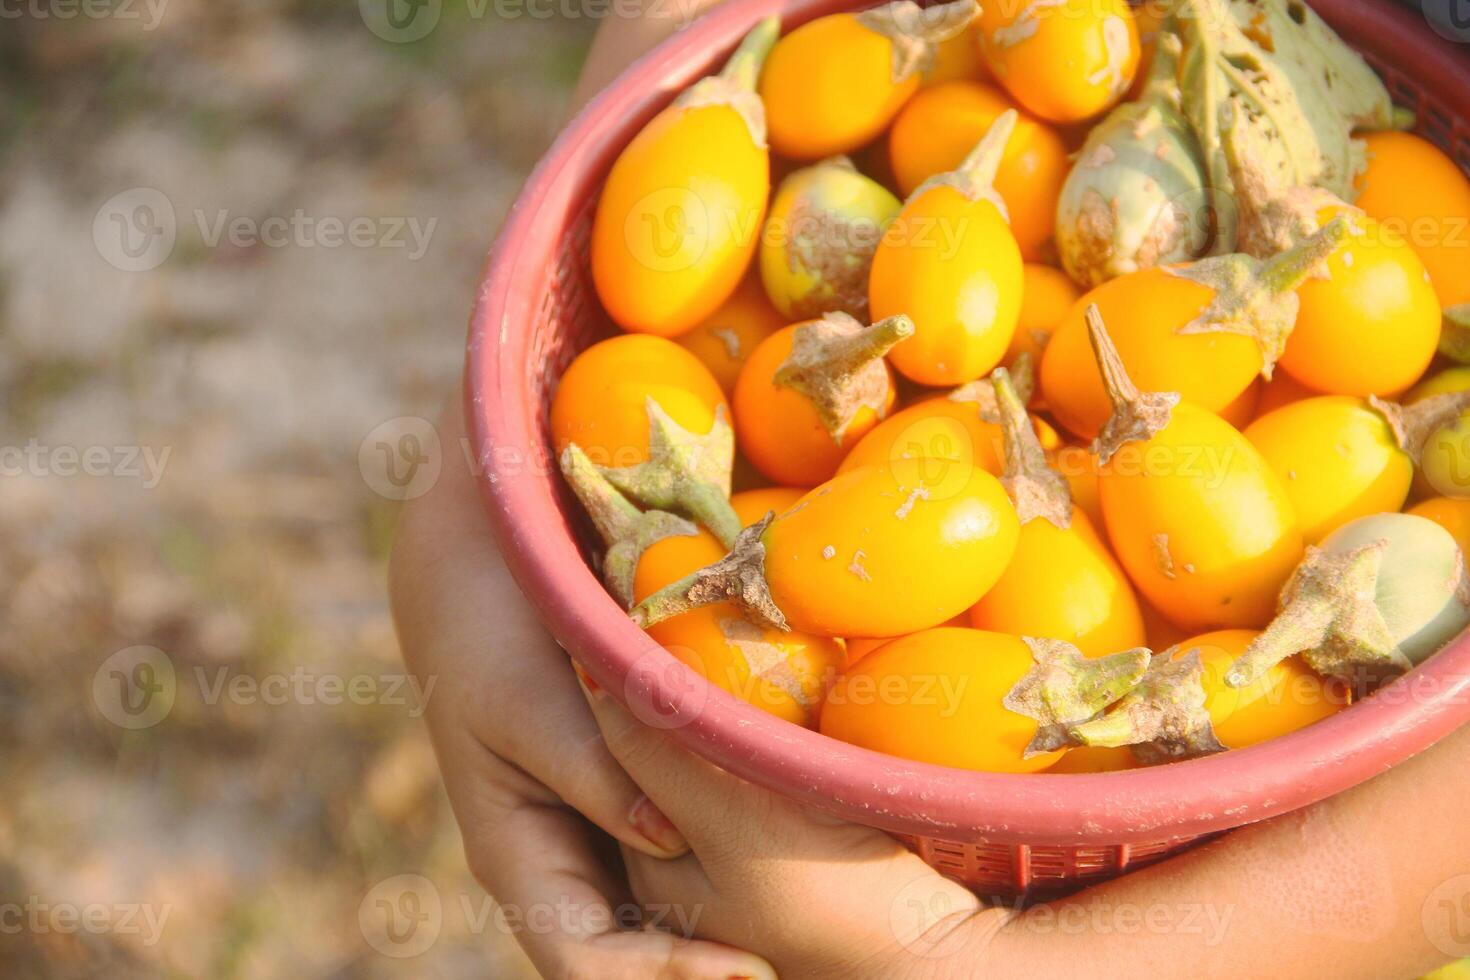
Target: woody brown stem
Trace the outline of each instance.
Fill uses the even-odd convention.
[[[1180,402],[1180,394],[1172,392],[1142,392],[1133,382],[1106,328],[1096,304],[1089,304],[1085,312],[1089,337],[1106,390],[1114,409],[1092,446],[1100,464],[1106,464],[1116,452],[1129,442],[1146,441],[1169,424],[1174,406]]]
[[[1252,643],[1226,674],[1226,683],[1233,688],[1247,687],[1280,661],[1299,653],[1316,672],[1356,685],[1366,671],[1377,675],[1406,672],[1412,665],[1400,650],[1380,610],[1377,596],[1379,572],[1389,542],[1382,540],[1340,553],[1312,546],[1282,592],[1280,613]]]
[[[866,407],[881,417],[885,413],[892,382],[883,358],[895,346],[915,333],[915,325],[908,316],[893,316],[866,328],[848,314],[829,313],[819,320],[798,327],[793,336],[792,352],[774,373],[775,384],[797,390],[813,404],[833,440],[839,443],[860,409]]]
[[[761,538],[775,517],[774,512],[768,512],[764,518],[741,532],[729,554],[716,563],[701,569],[657,591],[634,606],[628,614],[634,623],[645,628],[700,607],[723,601],[735,602],[756,624],[781,630],[789,630],[785,617],[771,595],[764,574],[765,547]]]
[[[1422,465],[1423,449],[1429,437],[1438,429],[1456,419],[1470,407],[1470,391],[1437,394],[1409,405],[1403,405],[1370,395],[1367,400],[1371,407],[1383,417],[1389,426],[1399,447],[1411,460],[1416,467]]]
[[[1050,467],[1031,420],[1005,368],[996,368],[991,377],[1003,434],[1005,469],[1001,481],[1012,501],[1022,526],[1037,518],[1044,518],[1061,530],[1070,527],[1072,508],[1070,489],[1067,481]]]

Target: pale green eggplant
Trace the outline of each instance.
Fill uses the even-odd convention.
[[[1300,0],[1181,0],[1184,48],[1180,77],[1182,108],[1198,136],[1207,169],[1217,228],[1212,253],[1221,254],[1236,251],[1265,259],[1314,231],[1318,209],[1327,204],[1355,199],[1354,180],[1364,164],[1363,146],[1352,134],[1356,129],[1385,129],[1397,122],[1388,91],[1366,63]]]
[[[1169,25],[1161,32],[1149,79],[1139,100],[1118,106],[1091,132],[1064,185],[1058,202],[1056,244],[1064,267],[1072,278],[1088,288],[1141,269],[1193,260],[1205,252],[1211,239],[1211,210],[1207,205],[1205,168],[1199,144],[1181,111],[1177,74],[1182,42]]]
[[[1406,672],[1430,657],[1470,624],[1470,588],[1463,554],[1449,531],[1426,518],[1411,514],[1385,513],[1360,518],[1340,527],[1309,552],[1282,591],[1280,613],[1247,649],[1226,677],[1232,687],[1245,687],[1276,663],[1299,652],[1313,669],[1327,677],[1338,678],[1361,690]]]

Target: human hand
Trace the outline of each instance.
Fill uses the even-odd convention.
[[[390,568],[390,593],[401,645],[409,667],[425,683],[438,678],[425,715],[472,872],[503,908],[521,911],[548,908],[577,910],[543,928],[522,928],[516,936],[543,976],[611,980],[724,980],[735,976],[770,977],[770,968],[757,958],[711,942],[693,942],[660,931],[618,931],[612,912],[630,903],[623,881],[597,856],[592,830],[582,817],[616,839],[627,852],[657,863],[686,851],[684,839],[610,755],[582,695],[566,656],[547,634],[514,584],[499,554],[473,477],[460,446],[464,430],[460,397],[454,395],[439,424],[440,443],[447,448],[440,477],[431,492],[404,505]]]
[[[810,980],[902,980],[906,978],[993,975],[987,946],[1012,915],[1008,910],[985,907],[970,891],[938,874],[888,834],[837,820],[736,778],[685,752],[669,733],[643,725],[602,690],[584,689],[614,757],[638,779],[688,837],[692,852],[674,861],[652,861],[625,851],[625,864],[635,897],[646,904],[673,907],[705,937],[760,951],[783,976]]]
[[[679,908],[701,936],[738,945],[767,957],[783,977],[856,980],[957,980],[976,976],[1233,978],[1410,977],[1426,972],[1459,953],[1461,920],[1444,921],[1444,909],[1470,909],[1470,837],[1462,821],[1470,790],[1462,775],[1470,758],[1470,727],[1367,784],[1302,811],[1257,824],[1143,871],[1025,911],[985,906],[964,889],[940,876],[883,833],[843,824],[725,773],[682,750],[669,733],[643,726],[601,690],[586,693],[615,758],[686,834],[692,851],[678,860],[658,862],[625,852],[629,881],[639,902]]]

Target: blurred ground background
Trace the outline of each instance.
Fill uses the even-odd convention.
[[[0,975],[15,977],[529,977],[529,971],[468,875],[415,704],[403,681],[384,595],[385,559],[394,520],[393,488],[359,467],[359,448],[385,419],[434,416],[459,369],[463,336],[483,256],[514,193],[559,126],[594,22],[505,15],[492,5],[445,0],[435,29],[411,44],[381,38],[366,26],[371,5],[322,0],[24,0],[0,10],[0,609]],[[329,246],[331,231],[266,240],[213,235],[221,220],[289,218],[299,210],[308,218],[371,219],[373,244]],[[401,874],[424,875],[440,903],[437,928],[384,939],[384,908],[413,916],[425,907],[424,883]],[[119,714],[119,678],[166,684],[159,719]],[[132,256],[120,235],[150,233],[162,218],[154,191],[172,207],[177,239],[160,265],[156,251]],[[422,254],[400,220],[430,229]],[[360,682],[356,697],[330,686]]]

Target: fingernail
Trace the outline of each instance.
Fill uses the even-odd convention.
[[[660,849],[673,853],[680,853],[687,849],[688,843],[680,832],[658,808],[644,795],[631,809],[628,816],[630,824],[646,839]]]

